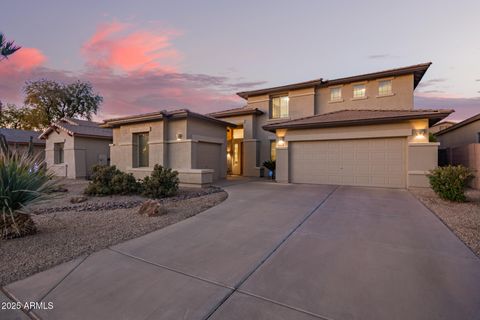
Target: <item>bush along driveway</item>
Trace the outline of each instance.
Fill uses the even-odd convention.
[[[163,229],[98,252],[4,287],[9,296],[20,301],[44,301],[53,303],[53,310],[31,310],[42,319],[316,319],[474,319],[480,312],[480,260],[426,208],[406,190],[303,185],[283,185],[259,182],[252,182],[225,187],[230,196],[226,201],[196,216]]]

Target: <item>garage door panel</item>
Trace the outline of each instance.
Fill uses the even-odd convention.
[[[295,183],[311,183],[387,187],[405,187],[405,164],[406,138],[387,138],[385,139],[369,139],[322,141],[290,142],[290,173],[291,181]]]

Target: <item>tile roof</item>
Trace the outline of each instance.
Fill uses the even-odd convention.
[[[211,113],[208,114],[208,115],[216,118],[229,117],[244,115],[255,114],[260,115],[265,113],[257,108],[252,108],[247,106],[243,106],[243,107],[219,111]]]
[[[64,131],[73,136],[79,136],[96,138],[111,139],[113,135],[111,129],[105,128],[100,127],[100,124],[95,122],[84,120],[75,119],[69,118],[64,118],[59,121],[53,124],[42,133],[39,137],[45,140],[51,132],[57,128]]]
[[[436,133],[435,134],[436,136],[444,134],[448,132],[450,132],[476,121],[480,121],[480,113],[478,114],[473,116],[455,124],[447,128]]]
[[[23,130],[4,128],[0,128],[0,134],[4,135],[8,143],[29,143],[30,139],[30,137],[33,137],[33,142],[34,144],[45,145],[45,141],[42,140],[37,137],[42,133],[40,132],[27,130]]]
[[[314,128],[370,124],[394,122],[398,121],[416,119],[429,119],[433,122],[437,122],[448,116],[454,110],[434,110],[430,109],[422,110],[343,110],[317,115],[297,119],[278,122],[262,126],[266,130],[273,131],[277,129],[292,128],[298,129],[305,128]]]
[[[391,69],[370,73],[353,76],[334,79],[329,80],[321,78],[313,80],[290,84],[282,86],[261,89],[241,92],[236,94],[245,99],[251,96],[274,93],[289,90],[299,89],[311,87],[317,87],[321,86],[323,87],[333,85],[382,78],[410,74],[414,74],[414,89],[419,84],[423,76],[432,63],[428,62],[409,66]]]
[[[225,121],[217,119],[209,115],[205,115],[194,112],[187,109],[177,109],[179,110],[167,111],[166,110],[148,113],[129,116],[104,120],[100,127],[106,128],[110,128],[117,127],[124,124],[138,123],[141,122],[159,120],[166,118],[170,119],[192,117],[208,121],[222,125],[227,126],[235,126],[235,125]]]

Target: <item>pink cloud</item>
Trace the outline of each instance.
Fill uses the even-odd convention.
[[[172,46],[171,41],[175,32],[169,31],[154,32],[145,30],[135,30],[132,25],[116,22],[112,22],[98,27],[96,33],[82,46],[82,52],[87,61],[87,64],[96,68],[108,68],[125,72],[137,71],[156,70],[164,72],[172,72],[176,71],[176,65],[180,57],[179,52]]]
[[[185,108],[202,113],[206,113],[243,105],[245,101],[233,93],[238,90],[243,90],[257,86],[263,82],[239,82],[224,76],[218,76],[203,74],[182,73],[177,67],[181,55],[174,47],[171,41],[177,32],[169,30],[160,32],[141,30],[130,24],[114,22],[98,26],[96,31],[82,47],[82,53],[86,59],[85,71],[75,73],[68,71],[52,69],[44,66],[46,58],[38,49],[24,48],[13,55],[11,59],[0,62],[0,74],[9,81],[0,81],[0,101],[21,104],[23,99],[22,90],[26,80],[49,79],[67,83],[79,80],[92,82],[94,89],[105,98],[97,119],[162,110]],[[158,26],[152,30],[161,30]]]
[[[41,65],[45,62],[46,58],[41,51],[35,48],[22,48],[16,52],[12,55],[5,59],[0,63],[0,75],[9,74],[13,72],[20,71],[27,71],[37,67]]]

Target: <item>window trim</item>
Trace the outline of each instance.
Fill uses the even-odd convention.
[[[280,94],[272,96],[270,96],[269,101],[270,106],[269,109],[269,119],[275,119],[273,120],[282,119],[287,119],[290,117],[289,102],[290,98],[288,94],[288,93],[284,94]],[[281,110],[281,106],[280,105],[279,116],[277,117],[273,117],[273,100],[277,98],[282,98],[285,97],[287,98],[287,116],[282,117],[281,114],[282,114]]]
[[[65,142],[55,142],[54,145],[54,164],[56,165],[60,165],[65,163],[65,157],[64,153],[65,149]],[[56,147],[58,146],[61,146],[61,148]],[[61,154],[61,158],[60,156]]]

